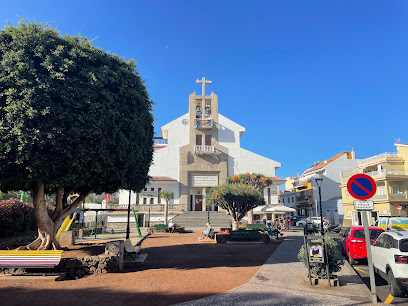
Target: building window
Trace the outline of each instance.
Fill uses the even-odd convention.
[[[143,199],[143,204],[147,204],[147,198],[145,196]]]
[[[282,200],[283,205],[285,202],[283,197]]]
[[[158,188],[158,203],[161,204],[161,199],[160,194],[161,188]]]
[[[144,188],[144,191],[147,191],[147,188]]]
[[[212,139],[211,135],[205,135],[205,145],[207,146],[211,146],[211,137]]]
[[[201,146],[202,144],[202,135],[196,135],[196,144],[197,146]]]
[[[377,194],[386,194],[385,190],[385,186],[378,186],[377,189]]]
[[[271,190],[268,186],[267,190],[268,204],[271,204]]]
[[[294,203],[294,197],[292,197],[292,203]]]
[[[154,188],[151,188],[151,191],[154,191]]]
[[[397,185],[392,185],[390,186],[391,188],[391,193],[395,193],[393,194],[398,193],[399,193],[399,186]]]
[[[150,204],[153,204],[154,202],[154,198],[150,198]]]

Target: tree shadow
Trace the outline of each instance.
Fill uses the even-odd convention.
[[[257,305],[316,305],[321,304],[321,300],[316,298],[312,295],[289,295],[281,293],[265,292],[231,292],[214,296],[215,292],[199,293],[192,292],[181,294],[176,294],[169,292],[140,292],[136,290],[131,292],[125,289],[117,290],[102,288],[55,289],[34,289],[19,287],[12,288],[0,288],[0,296],[3,305],[25,305],[28,303],[33,306],[37,305],[56,304],[60,306],[85,305],[133,305],[154,306],[175,305],[173,304],[186,303],[181,305]],[[367,304],[367,301],[355,301],[354,305]],[[208,297],[202,300],[197,300],[206,297]]]

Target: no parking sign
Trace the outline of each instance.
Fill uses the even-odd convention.
[[[365,200],[371,198],[376,192],[376,184],[374,180],[369,176],[365,174],[356,174],[351,177],[348,181],[347,185],[347,189],[351,196],[357,199],[361,200]]]

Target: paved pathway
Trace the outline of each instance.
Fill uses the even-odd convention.
[[[298,251],[303,243],[302,231],[297,229],[286,232],[288,236],[280,246],[271,256],[251,281],[244,285],[236,288],[225,293],[208,297],[198,300],[179,304],[184,306],[219,305],[370,305],[370,292],[354,271],[349,265],[345,265],[338,275],[340,282],[345,285],[338,287],[334,287],[310,286],[306,276],[307,270],[304,265],[297,258]],[[206,285],[204,280],[202,285]]]

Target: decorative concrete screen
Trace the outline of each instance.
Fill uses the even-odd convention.
[[[218,186],[218,177],[217,175],[209,176],[192,175],[191,180],[191,186]]]

